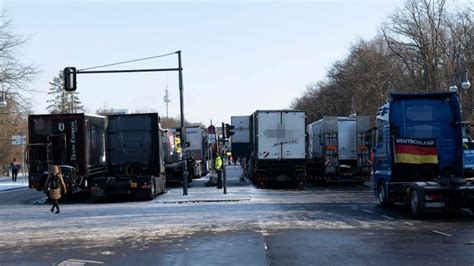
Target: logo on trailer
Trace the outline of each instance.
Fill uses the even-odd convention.
[[[63,122],[59,122],[61,123],[58,123],[58,127],[59,131],[63,132],[65,129],[65,124]]]

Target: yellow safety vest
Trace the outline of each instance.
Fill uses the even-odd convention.
[[[215,169],[217,170],[221,170],[222,168],[222,160],[220,156],[218,156],[217,158],[216,156],[215,163]]]

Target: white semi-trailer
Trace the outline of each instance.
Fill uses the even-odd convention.
[[[338,181],[362,183],[369,180],[370,174],[369,150],[365,143],[366,131],[370,129],[370,120],[369,116],[340,117],[332,116],[326,116],[321,119],[307,126],[308,138],[308,160],[306,166],[307,173],[309,177],[316,181]]]
[[[306,138],[305,125],[305,112],[301,111],[280,110],[274,111],[256,111],[251,115],[250,120],[251,148],[252,152],[250,160],[250,177],[257,186],[264,188],[271,182],[294,182],[302,189],[305,179]]]

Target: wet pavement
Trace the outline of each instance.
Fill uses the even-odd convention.
[[[102,263],[116,265],[319,265],[362,265],[373,264],[396,265],[474,265],[474,217],[468,210],[425,216],[422,220],[413,219],[402,205],[387,210],[379,207],[369,184],[365,186],[348,185],[315,186],[310,184],[303,190],[291,189],[257,189],[248,182],[239,182],[241,170],[238,166],[229,166],[228,195],[213,187],[204,187],[206,178],[194,180],[187,196],[182,196],[182,188],[172,188],[166,193],[150,201],[93,203],[86,201],[61,203],[61,214],[51,214],[42,193],[29,189],[0,192],[0,224],[9,226],[0,226],[0,265],[34,264],[39,265],[94,265]]]

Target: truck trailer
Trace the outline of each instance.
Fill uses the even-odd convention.
[[[166,184],[162,139],[159,125],[160,123],[158,114],[154,113],[140,114],[109,115],[108,118],[106,151],[108,174],[105,176],[94,178],[91,189],[92,199],[105,199],[111,197],[121,197],[142,198],[153,199],[157,194],[165,192],[165,182]]]
[[[373,164],[374,178],[374,194],[379,200],[381,206],[387,207],[397,203],[403,203],[409,206],[412,214],[417,217],[426,212],[454,209],[469,208],[474,212],[474,185],[473,180],[464,176],[463,171],[463,139],[460,106],[456,93],[412,94],[394,94],[390,95],[390,101],[378,109],[375,128],[371,130],[371,142],[374,149],[374,160]]]
[[[233,132],[235,133],[231,137],[231,146],[232,154],[233,158],[238,159],[245,159],[245,161],[249,159],[251,154],[250,130],[250,120],[249,116],[231,116],[231,125],[234,126]]]
[[[306,138],[305,127],[305,112],[288,110],[264,111],[259,110],[253,113],[250,118],[252,155],[250,159],[249,170],[250,179],[260,188],[266,188],[268,183],[281,182],[295,182],[299,188],[303,188],[305,179]]]
[[[199,126],[195,126],[191,127],[186,127],[186,140],[189,145],[184,150],[186,153],[188,160],[189,158],[188,164],[190,164],[189,169],[190,175],[194,178],[199,178],[208,174],[209,172],[209,151],[207,135],[207,130]]]
[[[28,118],[28,149],[27,154],[29,178],[29,187],[37,189],[39,191],[44,190],[45,181],[52,165],[59,165],[65,180],[68,195],[74,193],[89,190],[91,182],[94,178],[106,174],[106,163],[105,140],[107,121],[105,117],[101,116],[81,114],[44,114],[40,115],[30,115]]]
[[[346,117],[326,116],[321,119],[307,126],[308,138],[308,158],[306,166],[307,175],[315,181],[320,182],[353,182],[362,184],[370,179],[371,170],[369,152],[365,142],[366,137],[366,133],[370,128],[370,120],[369,116],[356,116]]]

